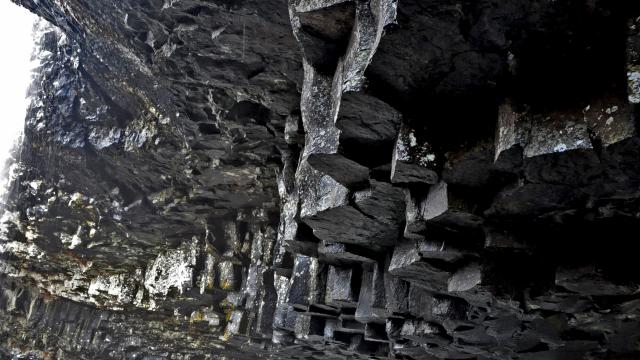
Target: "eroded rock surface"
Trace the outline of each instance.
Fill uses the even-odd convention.
[[[560,1],[273,0],[13,0],[47,20],[38,25],[36,57],[40,60],[22,145],[12,169],[12,187],[4,205],[0,233],[0,359],[327,359],[626,360],[640,358],[640,277],[636,270],[635,234],[640,228],[640,140],[637,119],[640,96],[640,7],[632,2]]]

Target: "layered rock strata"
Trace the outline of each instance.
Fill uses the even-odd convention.
[[[19,0],[50,23],[40,25],[38,76],[32,88],[24,144],[18,152],[0,240],[0,357],[46,359],[250,359],[562,359],[634,359],[640,357],[640,278],[635,270],[634,234],[639,227],[640,145],[637,129],[640,42],[637,5],[595,1],[502,1],[336,0],[244,1],[148,0],[142,1]]]

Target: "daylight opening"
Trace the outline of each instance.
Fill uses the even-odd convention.
[[[28,103],[27,90],[32,78],[32,71],[34,67],[31,60],[31,56],[34,48],[33,29],[37,17],[25,9],[7,0],[2,0],[0,4],[0,42],[3,46],[3,53],[0,57],[0,101],[2,114],[0,118],[0,175],[0,198],[4,197],[9,179],[6,175],[8,167],[12,162],[11,150],[19,141],[23,130]]]

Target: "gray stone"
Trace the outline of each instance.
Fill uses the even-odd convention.
[[[300,314],[297,318],[295,328],[296,338],[314,342],[324,341],[325,331],[324,333],[326,320],[324,318],[310,315],[306,314]]]
[[[399,229],[391,227],[389,225],[367,216],[351,206],[341,206],[343,207],[334,208],[312,216],[303,219],[304,223],[313,229],[313,234],[320,239],[328,243],[342,243],[377,248],[394,244],[397,240],[399,233]]]
[[[405,203],[404,196],[402,190],[387,183],[375,181],[371,181],[371,188],[357,192],[353,195],[356,208],[367,216],[387,225],[390,229],[398,229],[400,224],[403,223]]]
[[[438,180],[438,175],[436,171],[437,165],[437,158],[431,146],[426,142],[418,137],[416,131],[403,124],[400,130],[399,135],[396,141],[392,162],[391,177],[391,181],[395,183],[418,183],[435,184]]]
[[[627,235],[638,227],[639,143],[635,127],[640,40],[637,3],[596,1],[546,5],[526,0],[467,2],[404,0],[301,0],[283,1],[119,0],[15,0],[50,22],[36,25],[36,68],[22,141],[11,158],[9,189],[0,204],[0,358],[137,359],[357,359],[371,358],[500,360],[507,359],[635,359],[638,351],[637,275],[628,269],[636,254]]]
[[[440,346],[445,346],[449,344],[451,340],[447,336],[445,331],[442,327],[435,323],[418,320],[405,320],[402,326],[400,333],[401,337],[415,341],[419,343],[425,343],[434,344]]]
[[[352,244],[332,243],[325,243],[323,240],[318,247],[318,252],[321,260],[327,263],[336,264],[347,264],[370,263],[374,263],[375,252],[366,248],[358,247]],[[377,248],[374,250],[381,250]]]
[[[311,167],[320,173],[328,175],[341,184],[351,189],[366,187],[369,185],[369,170],[355,162],[337,154],[313,154],[309,156],[308,161]]]
[[[531,158],[542,155],[563,153],[594,148],[594,138],[602,147],[617,143],[636,134],[635,124],[627,102],[614,96],[604,96],[591,102],[583,109],[542,113],[529,113],[515,111],[509,101],[501,106],[496,139],[496,151],[495,160],[500,166],[509,168],[518,163],[517,154],[520,150],[525,158]]]
[[[586,295],[599,296],[615,296],[636,294],[639,290],[638,283],[621,280],[617,280],[609,278],[599,269],[594,266],[585,266],[575,268],[563,267],[557,270],[555,284],[573,292]]]
[[[409,283],[393,275],[389,272],[385,272],[384,276],[386,303],[386,307],[389,317],[400,317],[406,315],[409,311],[407,302],[409,293],[410,285]]]
[[[433,291],[441,292],[446,291],[449,274],[448,270],[440,267],[427,259],[423,259],[418,250],[418,244],[414,241],[406,240],[396,245],[388,270],[391,274],[414,284]]]
[[[355,307],[358,300],[358,292],[360,284],[356,283],[358,279],[357,274],[354,274],[355,269],[345,268],[339,268],[331,265],[328,267],[327,282],[327,288],[325,294],[325,304],[336,307]]]
[[[365,331],[364,338],[366,341],[386,343],[390,341],[386,333],[386,324],[368,323],[365,327]]]
[[[346,153],[352,156],[358,155],[356,160],[362,163],[371,163],[371,165],[381,165],[378,158],[383,156],[390,161],[400,122],[401,116],[399,112],[377,98],[360,93],[344,93],[336,125],[341,130],[340,139],[340,144]],[[362,154],[362,149],[368,150]]]
[[[372,181],[370,189],[359,191],[354,196],[354,206],[341,206],[328,209],[311,216],[303,216],[303,221],[313,229],[315,236],[329,243],[347,243],[371,247],[392,245],[396,242],[403,216],[404,199],[401,190],[395,188],[388,184]]]
[[[384,293],[380,294],[377,290],[379,281],[376,281],[373,270],[364,270],[362,276],[362,281],[360,289],[359,297],[355,315],[355,319],[359,322],[364,323],[368,323],[373,322],[383,324],[386,318],[385,300]]]
[[[474,210],[471,204],[464,200],[456,197],[448,188],[447,183],[441,182],[432,186],[429,190],[423,209],[422,218],[429,222],[440,224],[448,226],[467,228],[474,228],[480,226],[484,220],[479,216],[474,214]]]
[[[346,316],[348,317],[341,316],[339,320],[339,324],[336,330],[344,333],[355,334],[364,334],[365,328],[365,324],[362,323],[355,320],[355,316]]]
[[[483,269],[481,265],[477,263],[472,264],[468,265],[458,271],[449,279],[448,286],[448,292],[464,292],[479,288],[483,282]]]
[[[319,263],[316,258],[300,255],[296,257],[288,291],[287,302],[295,308],[305,311],[312,305],[317,304],[322,304],[324,300],[324,294],[326,286],[326,272],[323,265]]]

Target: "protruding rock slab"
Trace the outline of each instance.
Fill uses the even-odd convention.
[[[619,142],[636,135],[636,130],[631,108],[627,101],[616,96],[604,96],[593,101],[583,109],[577,109],[540,113],[533,113],[516,110],[511,103],[507,102],[500,107],[495,144],[495,161],[499,167],[508,168],[514,168],[522,162],[521,155],[525,158],[531,158],[544,155],[570,152],[577,150],[596,150]]]
[[[386,183],[372,181],[370,189],[359,191],[354,195],[353,206],[349,205],[331,208],[308,217],[303,216],[303,221],[312,228],[315,236],[329,243],[344,243],[376,248],[396,244],[403,218],[404,198],[402,191]]]
[[[311,217],[302,220],[312,228],[315,236],[329,243],[344,243],[377,248],[394,244],[397,240],[399,229],[391,227],[387,224],[372,219],[351,206],[345,206],[337,208],[331,209]]]
[[[355,206],[363,213],[367,216],[380,222],[386,224],[391,228],[398,229],[399,225],[403,222],[405,204],[404,203],[405,199],[402,190],[385,182],[371,181],[371,188],[354,193]]]
[[[391,274],[411,283],[432,291],[441,292],[446,292],[449,275],[448,269],[443,268],[441,262],[432,262],[422,257],[418,249],[418,245],[416,241],[406,240],[400,243],[395,247],[388,270]]]
[[[312,168],[321,173],[329,176],[341,184],[351,189],[366,187],[369,183],[369,169],[361,165],[338,154],[313,154],[309,156],[308,161]]]
[[[375,251],[381,252],[381,249],[372,250],[368,248],[359,247],[352,244],[336,243],[325,243],[323,240],[318,247],[318,253],[321,261],[332,264],[348,264],[367,263],[372,264],[376,256]]]
[[[472,290],[477,288],[482,285],[483,279],[483,269],[481,265],[477,263],[473,263],[464,267],[451,276],[448,283],[448,292],[464,292]]]
[[[475,229],[482,225],[483,218],[475,214],[475,210],[473,204],[450,191],[447,184],[442,181],[430,187],[427,195],[406,193],[406,214],[407,221],[405,230],[405,234],[410,237],[414,237],[424,232],[430,224],[434,224],[446,227],[461,229]]]
[[[498,281],[495,274],[496,270],[486,265],[479,262],[472,262],[455,271],[449,279],[447,289],[451,295],[465,299],[469,303],[473,305],[484,306],[491,304],[496,307],[507,306],[512,310],[517,307],[512,299],[507,299],[503,302],[495,296],[494,282]],[[502,271],[511,270],[515,271],[515,269],[502,269]]]
[[[633,109],[626,100],[618,97],[611,96],[592,101],[583,111],[585,120],[589,128],[593,133],[593,135],[602,146],[606,147],[610,145],[618,143],[633,136],[637,136],[637,130],[634,118]]]
[[[344,93],[336,126],[341,130],[340,139],[340,147],[348,157],[368,166],[379,166],[390,162],[393,153],[393,149],[401,119],[401,114],[385,103],[374,97],[359,93]]]
[[[328,175],[324,175],[313,169],[309,164],[305,162],[299,168],[297,174],[297,182],[298,188],[303,188],[307,190],[300,193],[300,213],[303,218],[315,215],[322,212],[328,211],[348,205],[349,189]]]

